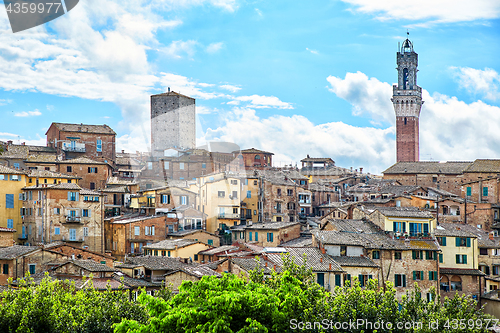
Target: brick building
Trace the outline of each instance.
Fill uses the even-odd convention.
[[[290,240],[300,237],[301,227],[300,222],[269,222],[265,223],[257,223],[244,227],[245,233],[245,242],[252,242],[260,246],[267,247],[275,247]]]
[[[90,159],[86,157],[80,157],[75,159],[60,161],[58,163],[58,172],[82,178],[79,182],[80,186],[93,190],[96,189],[102,189],[106,188],[106,182],[108,178],[112,176],[112,167],[109,163]]]
[[[244,167],[247,169],[261,169],[269,167],[272,167],[272,157],[273,153],[253,148],[241,150],[241,155],[243,158]]]
[[[116,133],[107,125],[69,124],[70,123],[52,123],[46,133],[47,139],[47,146],[56,149],[58,155],[63,154],[66,159],[70,159],[84,156],[94,160],[105,162],[114,165],[116,153],[116,145],[115,143]]]

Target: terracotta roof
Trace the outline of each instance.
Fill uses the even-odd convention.
[[[253,148],[251,148],[249,149],[241,150],[240,152],[244,154],[245,153],[256,153],[267,154],[274,155],[273,153],[257,149]]]
[[[338,181],[341,181],[353,177],[354,172],[349,169],[347,169],[335,166],[329,166],[331,167],[323,168],[306,168],[306,167],[301,169],[300,172],[305,175],[324,176],[333,176],[350,175],[349,177],[345,177],[341,180]]]
[[[332,259],[336,261],[339,265],[343,267],[345,266],[364,267],[379,267],[378,265],[373,262],[370,258],[363,256],[364,257],[358,256],[332,256]]]
[[[10,260],[27,254],[37,250],[41,248],[34,246],[28,246],[14,245],[9,247],[0,248],[0,260]]]
[[[176,247],[179,248],[185,247],[191,245],[198,243],[198,241],[189,239],[166,239],[168,240],[163,240],[143,247],[144,249],[169,250],[175,250]]]
[[[210,235],[218,237],[218,236],[205,230],[201,229],[191,229],[189,230],[183,230],[175,232],[169,233],[168,232],[167,236],[178,237],[184,237],[184,236],[193,234],[199,232],[205,233]]]
[[[422,211],[416,207],[378,207],[374,208],[385,216],[392,217],[405,217],[426,218],[433,218],[431,213],[427,211]]]
[[[81,179],[81,177],[55,172],[47,170],[35,170],[33,169],[28,171],[28,177],[49,178],[53,178],[72,179]]]
[[[418,162],[399,162],[390,167],[381,173],[386,174],[402,174],[406,173],[411,174],[462,174],[473,162],[454,162],[456,161],[442,163],[438,161],[420,161]]]
[[[0,164],[0,174],[25,174],[25,172],[4,166]],[[1,158],[1,154],[0,156]]]
[[[58,184],[39,184],[37,187],[36,185],[24,187],[23,190],[36,189],[54,189],[67,190],[71,190],[80,191],[82,188],[78,185],[74,183],[62,183]]]
[[[108,165],[109,167],[109,164],[104,162],[96,161],[83,156],[73,159],[58,161],[58,163],[63,164],[93,164]]]
[[[460,237],[464,237],[477,238],[477,236],[463,229],[461,224],[453,223],[443,223],[441,222],[436,228],[434,232],[435,236],[441,236]]]
[[[265,259],[261,258],[258,260],[255,258],[231,258],[230,260],[237,265],[242,269],[247,272],[255,270],[258,268],[264,270],[264,274],[270,274],[274,271],[275,263]],[[281,267],[277,266],[276,269],[278,272],[281,271]]]
[[[57,123],[53,122],[51,126],[57,127],[60,131],[73,132],[89,133],[100,134],[108,134],[117,135],[107,124],[101,125],[76,124],[64,123]],[[47,136],[48,130],[46,134]]]
[[[0,227],[0,232],[16,232],[16,230],[12,228]]]
[[[440,274],[459,275],[470,275],[485,276],[486,274],[476,269],[471,269],[451,268],[444,268],[440,267]]]
[[[105,193],[129,193],[127,186],[117,186],[115,187],[111,187],[100,190]]]
[[[151,270],[175,270],[183,267],[190,264],[182,263],[179,258],[166,257],[158,256],[143,256],[139,257],[128,257],[126,261],[123,265],[116,265],[115,268],[125,268],[144,267]]]
[[[152,282],[142,279],[134,278],[128,276],[128,275],[119,272],[114,274],[113,275],[113,279],[120,282],[121,283],[126,286],[134,288],[141,287],[157,287],[161,286],[161,281],[160,283]]]
[[[477,159],[464,171],[473,173],[477,172],[482,173],[500,173],[500,159]]]
[[[290,227],[299,224],[299,222],[265,222],[261,223],[254,223],[250,226],[246,226],[245,229],[267,230],[276,230]]]
[[[85,195],[98,196],[100,195],[100,193],[96,191],[88,189],[82,188],[80,192],[81,195]]]
[[[111,268],[104,264],[99,263],[93,260],[69,260],[60,266],[62,266],[71,263],[88,271],[93,272],[113,272],[116,270],[112,268]]]
[[[314,158],[308,157],[303,159],[299,162],[330,162],[334,163],[334,161],[330,158]]]
[[[227,245],[223,245],[225,246],[221,246],[205,250],[199,252],[198,254],[203,255],[212,255],[220,253],[224,253],[227,251],[231,251],[235,252],[239,250],[240,248],[237,246]]]
[[[341,266],[336,262],[328,255],[322,253],[318,248],[306,247],[301,248],[285,248],[286,251],[291,255],[292,259],[296,264],[301,265],[304,263],[304,255],[306,258],[306,268],[312,268],[313,271],[326,272],[343,272]],[[267,256],[269,260],[273,262],[282,267],[283,266],[283,262],[281,254],[275,253],[268,253]]]
[[[312,237],[298,237],[300,238],[293,239],[291,240],[280,244],[279,247],[307,247],[312,246]]]
[[[177,270],[166,273],[166,274],[163,275],[166,276],[174,274],[177,272],[181,271],[189,275],[196,277],[201,278],[204,276],[213,276],[222,277],[222,275],[221,274],[206,266],[205,265],[193,266],[192,266],[187,265]]]

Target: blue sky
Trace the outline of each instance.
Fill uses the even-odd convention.
[[[390,100],[393,83],[397,81],[395,61],[398,43],[405,39],[407,29],[419,58],[418,84],[424,89],[420,128],[420,160],[472,160],[476,158],[500,158],[500,3],[495,0],[470,1],[464,0],[425,0],[418,2],[358,0],[292,2],[286,1],[192,0],[181,1],[163,0],[139,1],[83,0],[70,12],[50,23],[13,35],[4,9],[0,9],[0,139],[45,145],[45,132],[52,122],[108,124],[117,132],[117,149],[148,151],[150,138],[149,95],[171,89],[197,98],[197,141],[200,146],[207,141],[231,141],[243,148],[253,147],[275,152],[275,165],[294,164],[307,155],[333,158],[338,166],[360,168],[377,174],[395,162],[394,113]]]

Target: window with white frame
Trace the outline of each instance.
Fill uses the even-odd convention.
[[[98,139],[96,141],[96,151],[98,152],[102,152],[102,140]]]

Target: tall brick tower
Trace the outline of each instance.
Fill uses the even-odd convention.
[[[393,95],[392,100],[396,116],[396,124],[397,162],[412,161],[419,161],[419,118],[422,105],[422,89],[417,84],[416,77],[417,79],[418,54],[414,52],[412,42],[407,38],[403,43],[401,48],[397,55],[398,84],[393,86]]]

